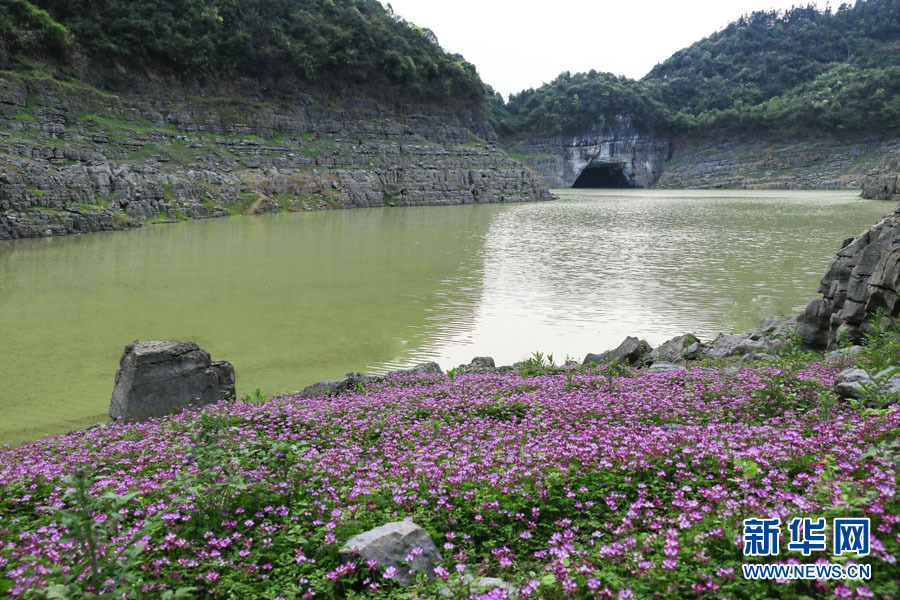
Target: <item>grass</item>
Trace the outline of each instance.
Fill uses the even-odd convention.
[[[223,207],[230,215],[243,215],[247,213],[252,205],[258,198],[258,194],[254,192],[247,192],[239,194],[240,200],[226,203]]]

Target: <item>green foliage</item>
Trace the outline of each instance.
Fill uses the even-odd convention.
[[[637,129],[672,133],[761,132],[814,132],[869,131],[881,134],[900,131],[900,0],[858,0],[853,7],[844,3],[835,13],[829,8],[819,12],[812,4],[785,11],[756,11],[733,22],[724,29],[680,51],[657,66],[641,81],[631,80],[606,73],[563,74],[547,85],[512,95],[506,105],[490,90],[486,101],[493,124],[501,135],[551,134],[612,125],[616,115],[629,115]]]
[[[868,325],[868,331],[864,333],[863,344],[863,350],[855,362],[857,367],[864,369],[871,373],[880,372],[895,366],[900,366],[900,322],[897,318],[886,315],[883,311],[879,310]]]
[[[528,413],[530,407],[519,401],[499,401],[496,403],[483,405],[474,410],[472,414],[478,417],[500,421],[506,421],[519,420],[525,417]]]
[[[247,483],[241,475],[236,457],[230,456],[221,443],[220,434],[229,424],[224,417],[204,414],[201,417],[201,427],[191,438],[189,462],[196,465],[197,473],[182,472],[184,487],[193,498],[197,508],[197,526],[209,526],[215,523],[227,509],[240,505],[240,496],[248,487]]]
[[[460,100],[480,100],[484,88],[473,66],[457,55],[448,55],[422,31],[390,13],[376,0],[160,0],[134,3],[128,0],[33,0],[73,32],[79,46],[99,65],[121,65],[137,70],[148,68],[192,77],[242,75],[273,81],[294,82],[299,79],[315,86],[340,88],[354,83],[433,98],[452,98]]]
[[[556,372],[559,370],[554,363],[552,354],[546,356],[541,352],[537,351],[532,353],[532,356],[519,364],[521,374],[523,378],[531,376],[537,376]]]
[[[0,0],[0,49],[6,49],[13,52],[44,53],[59,57],[70,45],[72,36],[68,29],[52,19],[48,13],[27,0]]]
[[[647,83],[593,71],[572,75],[568,72],[561,74],[553,81],[535,90],[531,89],[510,96],[509,102],[503,107],[499,106],[496,96],[487,98],[489,113],[499,133],[551,133],[558,134],[596,127],[601,128],[614,124],[618,115],[628,113],[634,126],[640,129],[653,129],[666,124],[669,118],[667,109],[662,102],[662,86],[655,83]]]

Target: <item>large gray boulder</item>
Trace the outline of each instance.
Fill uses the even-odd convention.
[[[235,397],[235,375],[233,366],[225,361],[212,361],[209,354],[192,342],[178,341],[156,341],[142,342],[136,341],[127,346],[120,362],[120,367],[115,376],[115,384],[110,403],[109,414],[112,419],[127,421],[143,421],[150,418],[166,416],[189,406],[203,406],[217,402],[225,397]]]
[[[604,352],[600,354],[587,354],[583,362],[584,365],[595,364],[604,364],[613,362],[617,362],[633,366],[637,366],[641,364],[646,356],[650,354],[651,348],[649,344],[645,341],[629,335],[616,349]]]
[[[381,568],[393,567],[397,569],[396,581],[405,586],[412,584],[412,573],[425,573],[430,580],[434,580],[434,567],[443,560],[432,539],[426,531],[411,521],[401,521],[389,523],[352,537],[339,552],[342,563],[359,559],[364,563],[371,559],[375,559]],[[416,555],[409,564],[405,559],[417,547],[423,551]]]

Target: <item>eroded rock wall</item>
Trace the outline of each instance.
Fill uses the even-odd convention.
[[[544,184],[552,188],[570,188],[588,167],[609,166],[619,169],[630,187],[647,188],[654,184],[663,172],[666,162],[670,157],[670,144],[668,138],[657,138],[651,134],[635,131],[627,119],[620,119],[612,129],[597,128],[575,135],[564,135],[531,138],[517,142],[513,147],[527,158],[527,162],[541,178]]]
[[[893,200],[900,200],[900,141],[897,141],[872,168],[863,179],[863,197],[870,199]]]
[[[146,94],[130,96],[109,94],[77,81],[59,81],[45,74],[0,74],[0,239],[98,231],[151,221],[209,217],[272,210],[481,203],[551,199],[549,191],[532,172],[503,152],[481,108],[451,108],[417,104],[391,105],[363,99],[338,101],[301,94],[286,102],[263,102],[232,96]]]
[[[834,348],[842,337],[855,341],[860,340],[874,314],[880,310],[891,316],[900,316],[900,206],[895,212],[858,236],[846,241],[829,268],[819,287],[822,297],[812,301],[801,315],[798,333],[807,345],[819,348]]]
[[[743,189],[860,189],[868,172],[898,141],[872,138],[823,138],[788,140],[772,140],[737,138],[731,139],[698,140],[681,138],[673,141],[673,153],[655,187],[675,189],[685,188],[694,189],[722,188]]]

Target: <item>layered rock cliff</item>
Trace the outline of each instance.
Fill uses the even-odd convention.
[[[896,211],[865,232],[854,238],[846,240],[828,270],[819,287],[822,297],[812,301],[801,315],[798,333],[807,345],[818,348],[833,347],[843,338],[858,342],[875,314],[880,311],[895,317],[900,315],[900,206]]]
[[[480,203],[551,199],[548,189],[527,168],[504,153],[481,108],[386,104],[371,100],[322,98],[304,94],[274,102],[230,94],[224,97],[156,90],[135,95],[110,94],[76,80],[59,80],[40,72],[18,73],[0,73],[0,239],[56,235],[113,229],[150,222],[277,210]]]
[[[682,138],[674,140],[672,158],[666,165],[655,187],[667,188],[805,189],[860,189],[868,171],[896,145],[897,141],[871,137],[841,138],[828,137],[785,140],[735,138],[702,140]]]
[[[871,199],[900,200],[900,141],[896,141],[891,147],[866,175],[863,181],[863,197]]]
[[[553,188],[594,187],[646,188],[654,184],[662,173],[666,162],[670,157],[670,144],[668,139],[636,131],[627,118],[619,118],[613,128],[594,128],[576,135],[561,135],[520,140],[511,146],[516,154],[520,154],[548,186]]]
[[[700,139],[654,135],[633,129],[627,119],[621,118],[614,129],[594,129],[575,135],[544,136],[506,142],[510,153],[524,160],[551,188],[588,187],[625,187],[673,189],[863,189],[865,197],[890,199],[900,192],[898,177],[900,173],[900,140],[868,137],[829,137],[788,140],[733,138]]]

